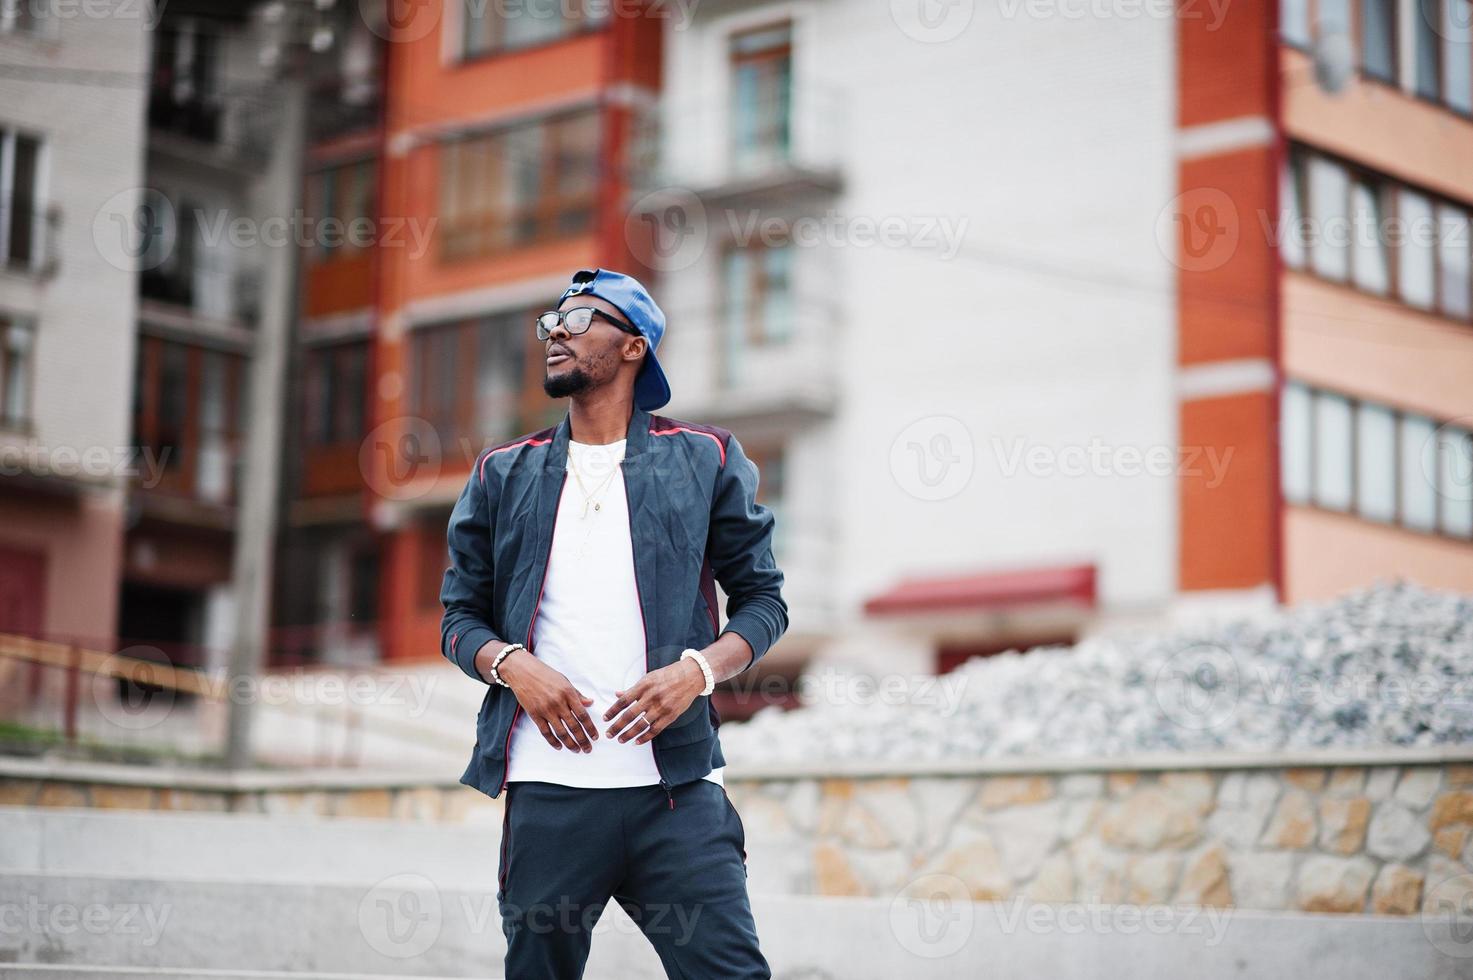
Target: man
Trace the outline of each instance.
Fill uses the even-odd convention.
[[[556,308],[536,318],[536,335],[546,346],[545,393],[572,401],[559,425],[519,437],[480,455],[451,516],[448,529],[450,564],[443,581],[442,653],[470,676],[489,685],[478,717],[476,750],[461,781],[495,797],[506,791],[498,896],[508,947],[504,969],[509,980],[581,977],[596,921],[612,896],[652,942],[671,978],[768,978],[771,974],[758,944],[746,886],[745,838],[739,815],[725,795],[712,687],[757,662],[788,628],[788,613],[771,547],[774,516],[756,501],[758,471],[730,431],[650,414],[670,400],[670,388],[655,353],[665,331],[665,315],[633,277],[596,268],[577,272]],[[726,628],[718,630],[716,582],[728,594]]]

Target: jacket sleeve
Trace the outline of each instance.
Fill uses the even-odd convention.
[[[443,577],[440,599],[444,609],[441,626],[441,653],[469,676],[483,683],[489,683],[475,668],[475,654],[483,646],[497,637],[490,625],[492,617],[491,510],[488,489],[483,483],[482,458],[478,460],[451,513],[447,530],[449,565]]]
[[[788,607],[781,593],[785,576],[775,563],[771,548],[775,519],[770,510],[756,501],[759,473],[755,464],[748,458],[734,434],[726,442],[726,462],[716,479],[709,525],[708,555],[715,577],[726,594],[728,623],[722,632],[735,632],[747,641],[754,652],[749,667],[760,659],[786,630],[789,622]]]

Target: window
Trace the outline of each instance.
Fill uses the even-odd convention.
[[[43,0],[0,0],[0,34],[11,32],[24,32],[39,34],[45,26],[47,5]]]
[[[1345,511],[1351,508],[1353,487],[1351,466],[1352,428],[1352,414],[1350,402],[1341,396],[1319,393],[1315,399],[1314,424],[1315,428],[1314,451],[1314,503],[1329,509]]]
[[[1397,81],[1396,32],[1397,0],[1362,0],[1360,21],[1361,31],[1360,43],[1363,68],[1370,75],[1394,85]]]
[[[46,222],[45,208],[41,198],[41,172],[42,144],[38,138],[0,127],[0,265],[13,269],[34,271],[41,263],[41,234]]]
[[[239,440],[244,412],[244,358],[239,355],[152,337],[142,337],[137,354],[134,427],[136,440],[154,462],[140,471],[151,476],[157,468],[162,489],[213,503],[228,503],[235,495],[239,454]]]
[[[1308,170],[1310,201],[1310,215],[1316,227],[1316,234],[1312,237],[1311,267],[1318,275],[1337,281],[1345,281],[1348,276],[1348,232],[1350,225],[1348,207],[1348,175],[1342,166],[1326,158],[1315,156],[1310,158]]]
[[[309,442],[314,445],[328,446],[350,444],[360,441],[365,433],[366,407],[366,376],[369,345],[365,340],[310,349],[307,356],[307,430]]]
[[[1301,385],[1291,383],[1285,387],[1282,398],[1280,456],[1283,493],[1286,500],[1295,503],[1309,503],[1313,483],[1313,460],[1311,456],[1313,421],[1311,416],[1312,396],[1309,390]]]
[[[1399,248],[1398,280],[1401,299],[1411,305],[1424,309],[1434,309],[1436,295],[1433,212],[1431,200],[1421,194],[1402,188],[1398,198],[1398,215],[1402,232]]]
[[[206,142],[216,142],[221,132],[222,103],[219,81],[219,64],[215,29],[204,27],[189,19],[182,19],[177,23],[154,32],[152,77],[148,108],[150,126]]]
[[[577,3],[570,4],[559,0],[514,0],[510,3],[494,4],[479,0],[465,0],[462,56],[468,59],[554,41],[603,26],[607,17],[607,6],[599,3],[588,5]]]
[[[793,328],[794,306],[792,269],[794,249],[789,243],[780,245],[731,248],[725,254],[725,301],[728,329],[732,342],[743,346],[779,343],[789,338]]]
[[[1443,97],[1448,106],[1464,114],[1473,113],[1473,0],[1442,0],[1442,38]],[[1421,6],[1433,6],[1428,0]]]
[[[31,382],[31,367],[33,356],[34,331],[32,325],[27,322],[0,316],[0,428],[23,429],[30,424]]]
[[[1374,295],[1392,297],[1407,305],[1465,322],[1473,319],[1473,211],[1467,205],[1438,197],[1298,145],[1291,149],[1280,177],[1284,223],[1276,238],[1285,267],[1306,269],[1323,278],[1348,284]]]
[[[1436,0],[1429,2],[1418,0],[1414,4],[1413,22],[1415,66],[1413,91],[1420,97],[1436,100],[1440,93],[1439,75],[1439,35],[1434,18],[1437,17],[1438,4]]]
[[[1473,316],[1473,262],[1469,260],[1473,253],[1473,236],[1470,232],[1470,217],[1468,211],[1444,203],[1439,209],[1438,233],[1437,237],[1439,306],[1448,315],[1465,320]]]
[[[782,517],[786,492],[786,454],[781,446],[769,449],[757,448],[746,453],[758,469],[757,502],[770,510],[774,516],[773,549],[775,555],[782,556],[786,547],[786,522]]]
[[[730,42],[732,139],[732,162],[737,171],[759,170],[788,160],[790,148],[791,77],[791,24],[783,24],[733,35]]]
[[[1378,295],[1383,295],[1389,290],[1386,245],[1382,232],[1381,187],[1365,177],[1357,177],[1353,184],[1351,193],[1352,235],[1352,279],[1356,286]]]
[[[366,238],[373,235],[372,221],[375,216],[376,166],[372,161],[362,161],[319,171],[308,176],[306,192],[306,210],[313,223],[312,246],[308,255],[314,261],[323,261],[354,254],[367,244]]]
[[[1285,224],[1277,237],[1283,262],[1291,268],[1303,268],[1306,257],[1306,225],[1304,209],[1306,174],[1306,160],[1303,154],[1291,153],[1281,174],[1281,195]]]
[[[1296,46],[1307,47],[1311,44],[1313,39],[1310,24],[1310,0],[1282,0],[1280,7],[1280,30],[1282,38],[1287,42]]]
[[[1394,412],[1382,406],[1362,403],[1358,407],[1356,421],[1356,490],[1358,498],[1358,513],[1365,518],[1385,523],[1394,522],[1396,507],[1395,487],[1396,483],[1396,429]]]
[[[584,234],[592,228],[599,176],[600,118],[597,111],[585,111],[492,133],[448,142],[441,147],[441,258],[449,260],[488,254],[521,245]]]
[[[1473,432],[1450,424],[1441,427],[1437,444],[1438,460],[1437,486],[1440,506],[1440,526],[1444,533],[1461,538],[1473,538],[1473,482]]]
[[[1441,424],[1429,418],[1295,383],[1286,384],[1281,397],[1281,491],[1286,503],[1312,505],[1354,514],[1367,520],[1473,541],[1473,430],[1451,423]]]
[[[539,416],[547,408],[540,387],[541,374],[540,347],[531,342],[533,311],[519,311],[417,328],[412,333],[410,399],[413,412],[435,428],[446,454],[452,453],[452,443],[461,438],[477,440],[513,435]]]
[[[1436,527],[1437,513],[1437,499],[1435,482],[1436,462],[1435,424],[1429,419],[1417,416],[1405,416],[1401,421],[1400,433],[1401,457],[1400,476],[1402,521],[1409,527],[1420,530],[1431,531]]]

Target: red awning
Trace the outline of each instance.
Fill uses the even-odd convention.
[[[1096,570],[1094,565],[1067,566],[908,579],[867,600],[864,606],[865,613],[876,615],[899,614],[944,610],[995,610],[1058,602],[1071,602],[1088,607],[1096,605]]]

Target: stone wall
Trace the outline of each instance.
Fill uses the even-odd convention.
[[[1473,765],[1013,774],[975,777],[900,777],[735,781],[729,790],[746,826],[754,890],[839,895],[886,895],[932,887],[935,874],[960,881],[973,899],[1147,905],[1158,904],[1411,915],[1436,898],[1473,896]]]
[[[995,764],[948,771],[817,773],[728,773],[727,788],[746,830],[751,889],[762,893],[882,897],[933,891],[942,880],[976,900],[1026,899],[1031,902],[1206,906],[1404,916],[1473,900],[1473,756],[1407,752],[1392,757],[1304,756],[1293,760],[1178,760],[1111,769],[1060,762],[1032,768]],[[214,810],[483,823],[499,829],[502,804],[457,784],[361,773],[152,775],[134,770],[127,778],[102,766],[27,772],[0,765],[0,804]]]

